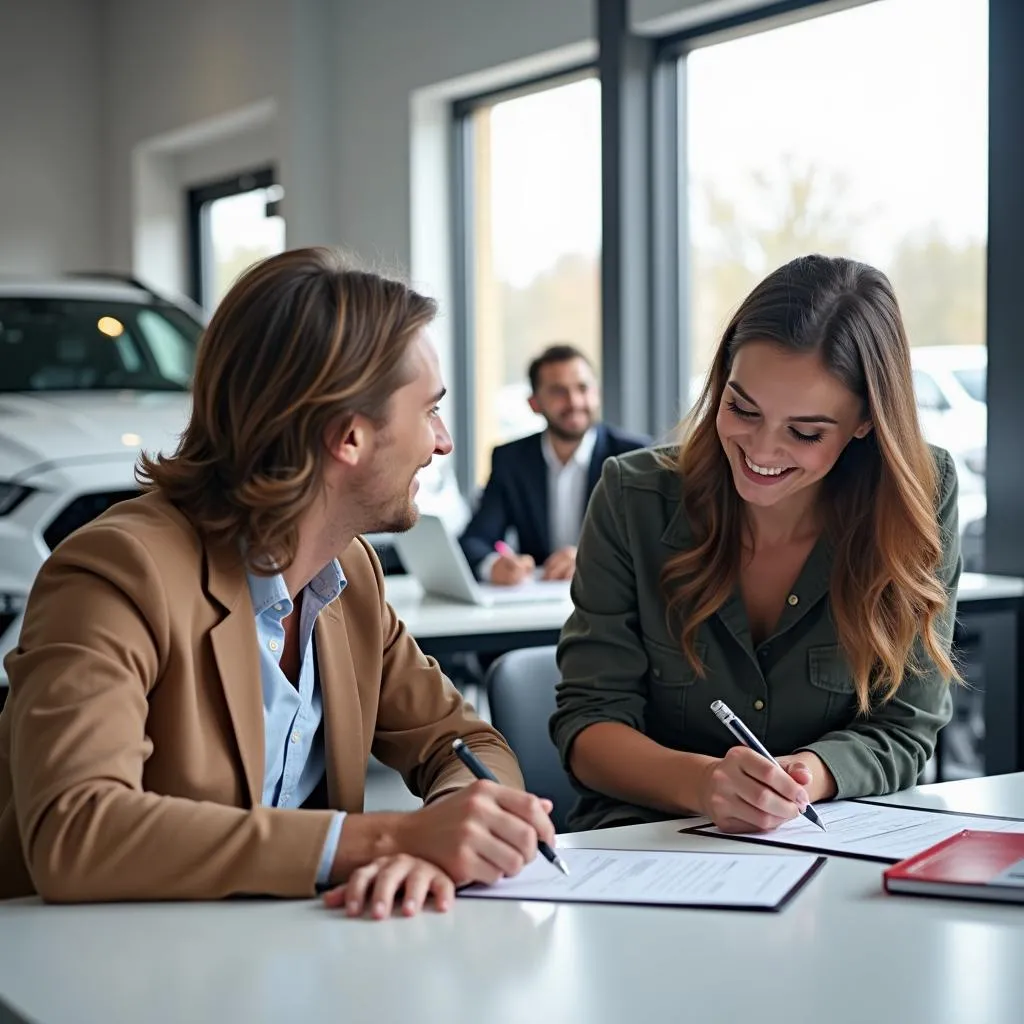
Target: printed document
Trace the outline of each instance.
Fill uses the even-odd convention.
[[[965,829],[992,831],[1024,832],[1024,821],[857,801],[839,801],[814,805],[828,832],[823,832],[801,815],[770,833],[725,834],[710,824],[683,830],[690,833],[745,840],[764,844],[794,847],[822,852],[895,862],[915,854]]]
[[[474,885],[459,891],[459,896],[498,899],[637,904],[769,910],[779,909],[825,859],[811,855],[772,855],[567,848],[557,851],[571,871],[566,877],[539,855],[516,877],[503,879],[491,886]]]

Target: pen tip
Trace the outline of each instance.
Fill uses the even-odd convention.
[[[570,873],[568,868],[565,863],[560,857],[556,857],[555,863],[559,870],[567,877]]]

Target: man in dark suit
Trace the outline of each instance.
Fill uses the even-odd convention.
[[[504,586],[521,582],[540,564],[547,579],[571,579],[575,566],[576,545],[586,506],[606,458],[649,445],[650,438],[626,433],[598,422],[600,395],[593,369],[586,357],[572,345],[552,345],[531,362],[528,372],[531,387],[530,408],[546,420],[546,430],[494,448],[492,456],[492,471],[477,508],[459,542],[479,579]],[[504,539],[511,528],[518,536],[518,553],[505,547]]]

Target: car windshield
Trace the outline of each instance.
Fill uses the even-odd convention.
[[[954,370],[953,373],[958,382],[971,397],[978,402],[986,403],[986,382],[987,374],[985,368],[977,367],[975,368],[963,368]]]
[[[29,297],[0,297],[0,393],[99,390],[187,391],[190,385],[201,325],[176,307],[162,303],[138,304],[127,302]]]

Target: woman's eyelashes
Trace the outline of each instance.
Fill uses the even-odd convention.
[[[795,439],[804,443],[812,444],[821,442],[823,438],[823,433],[819,432],[811,434],[806,434],[790,426],[790,432]],[[734,414],[743,419],[754,419],[760,414],[756,411],[743,409],[733,400],[727,400],[727,408]]]
[[[727,401],[727,406],[729,410],[741,418],[748,419],[754,418],[758,415],[756,411],[741,409],[735,401],[731,399]]]
[[[823,433],[819,432],[812,434],[805,434],[799,431],[794,428],[790,427],[791,432],[796,439],[802,442],[811,444],[821,442],[823,438]]]

